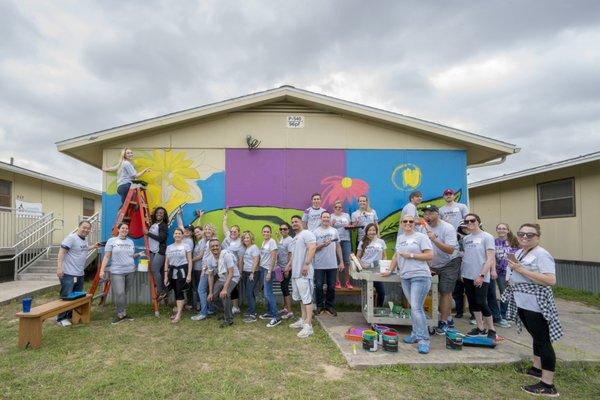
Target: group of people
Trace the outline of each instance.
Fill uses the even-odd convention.
[[[262,241],[259,248],[252,233],[235,225],[228,227],[226,209],[223,218],[224,241],[219,241],[215,225],[184,226],[180,213],[172,244],[167,245],[169,222],[166,210],[160,206],[152,212],[152,224],[143,232],[149,236],[152,272],[161,301],[166,299],[170,289],[175,293],[176,306],[170,321],[178,323],[186,306],[199,311],[191,320],[203,320],[218,310],[223,313],[222,327],[233,324],[234,314],[240,312],[239,302],[240,292],[244,294],[247,308],[242,320],[247,323],[256,322],[258,318],[268,320],[267,327],[274,327],[293,316],[292,300],[300,302],[301,317],[289,326],[300,330],[297,337],[305,338],[312,335],[313,291],[316,303],[316,314],[326,313],[335,316],[335,288],[353,288],[349,276],[350,255],[352,251],[351,231],[356,228],[358,239],[356,254],[363,268],[372,268],[386,258],[387,244],[380,238],[377,213],[371,207],[367,196],[358,197],[359,208],[350,215],[344,212],[342,201],[336,201],[331,212],[321,207],[321,196],[316,192],[303,215],[294,215],[290,221],[279,225],[278,241],[273,238],[270,224],[261,229]],[[551,289],[556,282],[554,258],[539,245],[541,233],[539,224],[523,223],[514,236],[506,222],[496,225],[496,238],[484,230],[480,217],[455,200],[455,191],[447,188],[442,194],[446,204],[439,208],[431,203],[421,208],[422,194],[417,191],[410,193],[408,204],[402,209],[394,252],[389,269],[382,276],[399,273],[403,292],[411,307],[412,333],[404,338],[405,343],[416,344],[418,353],[428,354],[430,341],[424,304],[432,283],[432,275],[438,275],[439,319],[436,333],[441,335],[455,328],[451,312],[453,297],[456,308],[455,318],[463,317],[465,293],[474,326],[468,335],[496,338],[495,324],[509,328],[509,320],[515,321],[519,330],[523,325],[533,338],[533,365],[526,373],[541,379],[539,383],[522,387],[527,392],[545,395],[558,394],[553,382],[556,359],[552,345],[562,334]],[[122,222],[118,228],[118,235],[108,240],[100,270],[103,277],[109,260],[113,294],[117,312],[113,324],[130,319],[126,311],[126,293],[135,270],[135,245],[127,236],[128,226]],[[61,280],[61,293],[82,288],[84,255],[89,247],[85,238],[91,226],[85,221],[61,245],[57,273]],[[140,176],[130,163],[133,152],[125,148],[118,174],[120,180],[118,191],[123,199],[132,180]],[[268,311],[259,316],[256,309],[256,292],[262,286]],[[384,305],[385,291],[382,282],[375,282],[377,307]],[[279,281],[283,298],[283,310],[277,310],[273,287]],[[68,325],[69,314],[60,314],[58,320],[61,325]],[[496,284],[501,296],[500,302],[496,296]],[[418,208],[423,210],[423,219],[419,215]]]

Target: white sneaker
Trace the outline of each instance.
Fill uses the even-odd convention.
[[[67,319],[63,319],[63,320],[57,322],[57,324],[63,327],[66,327],[72,325],[71,321]]]
[[[304,326],[304,322],[302,319],[298,319],[297,321],[289,325],[290,328],[295,329],[302,329]]]
[[[235,314],[239,314],[241,311],[239,307],[232,307],[232,313]]]
[[[190,319],[194,321],[199,321],[204,320],[208,317],[207,316],[202,314],[199,314],[192,316]]]
[[[301,331],[299,333],[298,331],[297,337],[302,338],[307,338],[313,334],[313,329],[311,325],[305,324]]]

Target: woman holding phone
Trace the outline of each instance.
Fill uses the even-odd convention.
[[[517,233],[520,248],[515,255],[508,258],[508,263],[512,273],[510,277],[510,284],[506,289],[501,299],[508,303],[507,318],[516,321],[519,332],[522,324],[533,338],[533,366],[525,374],[541,379],[537,384],[521,386],[522,390],[531,394],[558,398],[559,394],[553,383],[556,364],[556,358],[552,343],[561,338],[563,334],[556,308],[551,286],[556,285],[556,274],[554,258],[543,248],[539,245],[541,232],[539,224],[526,223],[521,225]]]

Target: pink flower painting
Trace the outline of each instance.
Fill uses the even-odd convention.
[[[337,200],[344,202],[350,203],[357,197],[368,193],[369,189],[368,183],[360,179],[354,179],[349,177],[335,176],[332,176],[325,178],[321,181],[321,185],[325,186],[321,193],[323,206],[331,205]]]

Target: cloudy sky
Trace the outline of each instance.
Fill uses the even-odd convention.
[[[429,120],[515,144],[523,149],[501,166],[469,171],[471,181],[600,150],[600,1],[378,1],[126,1],[0,1],[0,161],[15,157],[16,164],[100,189],[100,172],[56,151],[55,141],[285,84]]]

